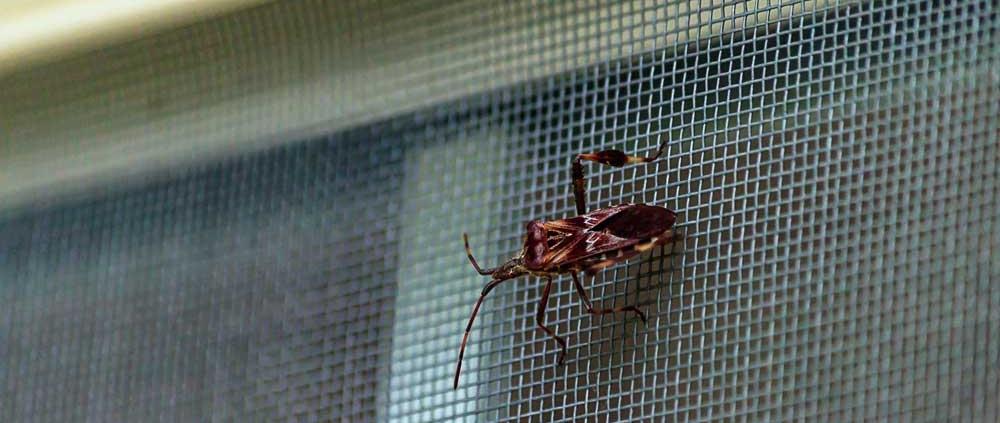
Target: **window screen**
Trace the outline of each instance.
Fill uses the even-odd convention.
[[[151,178],[136,168],[69,196],[6,210],[0,222],[0,421],[761,421],[816,420],[995,421],[1000,419],[1000,170],[1000,22],[993,2],[750,2],[736,7],[705,3],[588,2],[562,7],[524,2],[277,4],[6,78],[5,85],[28,83],[53,91],[14,91],[3,110],[10,139],[106,138],[171,145],[186,151]],[[488,279],[475,273],[462,250],[463,231],[481,263],[493,266],[520,250],[526,221],[574,216],[568,164],[576,153],[612,149],[650,156],[662,145],[665,153],[655,163],[621,168],[587,166],[590,208],[629,202],[671,207],[686,241],[653,250],[582,280],[599,308],[635,304],[649,317],[645,324],[628,315],[588,316],[567,275],[556,279],[544,319],[569,345],[565,363],[557,366],[558,345],[534,325],[543,279],[528,276],[501,285],[489,295],[472,330],[459,387],[451,389],[459,344],[472,307]],[[63,82],[58,70],[113,63],[118,72]],[[206,61],[162,58],[143,49],[150,45],[190,53]],[[195,144],[222,139],[220,153],[199,157]],[[325,66],[351,47],[361,60]],[[248,29],[263,23],[274,31],[253,39]],[[350,72],[366,75],[362,85],[344,86]],[[199,45],[182,34],[216,40]]]

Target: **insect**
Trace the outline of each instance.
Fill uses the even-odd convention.
[[[683,234],[672,231],[677,213],[667,208],[643,204],[623,204],[587,212],[583,160],[619,167],[629,164],[654,162],[663,150],[665,143],[652,157],[629,156],[618,150],[606,150],[595,153],[579,154],[571,161],[572,186],[578,216],[550,221],[533,220],[527,224],[524,245],[518,254],[495,268],[482,269],[471,252],[467,234],[463,234],[466,253],[471,264],[480,275],[489,275],[492,279],[487,283],[473,309],[461,343],[453,388],[457,389],[465,349],[474,320],[486,295],[501,283],[528,274],[544,278],[546,282],[536,313],[536,325],[553,338],[562,347],[557,362],[562,365],[567,349],[566,342],[543,322],[554,274],[572,274],[574,285],[588,313],[594,315],[624,312],[633,312],[645,323],[647,318],[636,306],[632,305],[609,309],[595,309],[577,275],[582,271],[591,276],[602,269],[660,245],[683,240]]]

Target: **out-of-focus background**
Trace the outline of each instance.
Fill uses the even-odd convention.
[[[998,421],[1000,393],[1000,17],[992,1],[621,1],[184,1],[6,1],[0,14],[0,421],[620,421],[811,420]],[[664,143],[664,159],[644,167],[589,167],[591,208],[640,201],[674,209],[687,241],[616,265],[585,281],[592,299],[603,306],[637,304],[650,316],[646,326],[624,316],[589,317],[566,277],[558,279],[546,319],[570,343],[565,365],[555,365],[558,347],[534,324],[540,281],[529,276],[501,286],[489,297],[474,327],[459,389],[451,389],[457,350],[469,313],[486,280],[472,271],[462,250],[461,233],[467,230],[480,263],[494,264],[519,250],[525,221],[572,216],[568,160],[576,153],[612,148],[649,155]]]

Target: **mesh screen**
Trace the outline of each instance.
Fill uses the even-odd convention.
[[[96,190],[79,199],[21,211],[0,220],[0,421],[612,421],[817,420],[998,421],[1000,414],[1000,288],[1000,144],[1000,22],[993,2],[895,2],[828,4],[740,27],[676,38],[677,26],[644,21],[638,39],[672,38],[656,48],[605,60],[603,50],[621,47],[611,35],[594,44],[576,42],[574,29],[597,25],[628,31],[632,23],[615,20],[623,6],[581,5],[589,19],[561,23],[556,42],[560,72],[429,104],[374,122],[175,170],[161,180],[121,189]],[[652,164],[619,168],[588,166],[590,208],[640,201],[674,209],[686,238],[583,279],[593,301],[602,307],[636,304],[649,316],[647,325],[625,315],[589,316],[567,277],[557,278],[545,318],[570,343],[566,363],[557,366],[558,345],[534,325],[542,279],[524,276],[491,292],[474,326],[458,390],[451,387],[461,334],[486,278],[473,272],[461,247],[465,230],[480,261],[492,266],[520,250],[526,221],[573,216],[568,160],[577,153],[610,148],[650,155],[665,143],[664,158]],[[507,41],[529,61],[537,40],[498,31],[481,36]],[[714,24],[689,17],[717,7],[708,3],[670,18],[685,30]],[[460,76],[480,74],[453,58],[439,69]],[[426,13],[491,13],[436,4]],[[664,11],[647,4],[651,17]]]

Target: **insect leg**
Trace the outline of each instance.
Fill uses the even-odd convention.
[[[465,349],[474,320],[486,295],[494,288],[501,283],[511,279],[502,279],[500,280],[492,280],[485,286],[480,296],[475,305],[471,315],[461,343],[454,381],[454,385],[453,389],[457,389],[458,382],[462,364]]]
[[[585,183],[583,167],[578,157],[572,161],[571,168],[571,174],[574,196],[578,216],[586,214],[586,202]]]
[[[622,312],[630,311],[636,313],[643,322],[646,323],[646,318],[643,312],[633,305],[629,305],[611,309],[594,309],[590,300],[576,273],[571,273],[573,278],[574,284],[578,293],[582,299],[585,307],[589,314],[598,315]]]
[[[571,176],[576,207],[578,215],[586,214],[586,200],[584,172],[581,160],[591,161],[617,167],[621,167],[627,164],[646,163],[655,161],[661,154],[666,144],[665,142],[653,156],[645,157],[627,155],[623,152],[619,150],[605,150],[595,153],[586,153],[575,156],[571,164]]]
[[[540,301],[538,307],[536,315],[536,322],[539,327],[555,339],[561,345],[561,351],[557,363],[562,364],[564,360],[567,348],[566,343],[562,338],[555,334],[555,332],[544,324],[544,319],[549,295],[552,283],[552,278],[547,276],[547,281]]]

